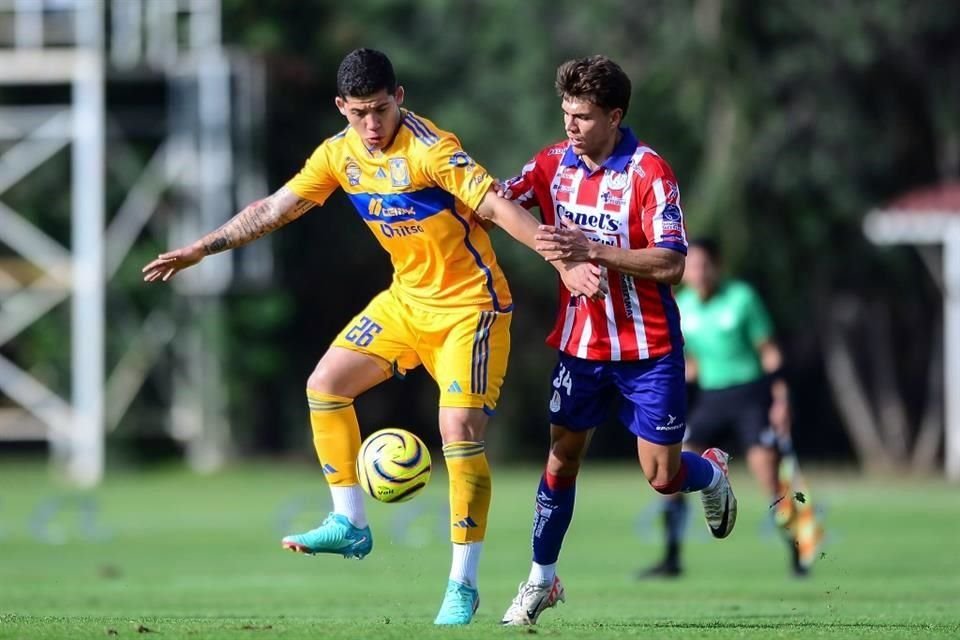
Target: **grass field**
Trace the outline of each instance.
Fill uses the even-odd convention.
[[[329,556],[312,558],[286,553],[279,548],[280,533],[313,525],[328,501],[321,476],[312,467],[246,466],[209,478],[176,471],[115,474],[95,493],[78,495],[52,486],[43,467],[4,463],[0,468],[0,638],[92,638],[155,635],[159,638],[368,638],[409,640],[422,637],[491,638],[536,635],[552,638],[960,638],[960,490],[947,484],[866,480],[834,475],[813,478],[816,499],[825,505],[830,538],[812,578],[788,579],[783,545],[764,527],[768,504],[738,475],[741,512],[737,531],[726,541],[708,541],[698,504],[693,512],[686,577],[679,581],[638,583],[630,577],[635,568],[652,560],[659,550],[651,532],[637,525],[654,497],[633,468],[593,466],[586,468],[579,486],[577,513],[560,564],[569,602],[545,613],[535,631],[500,627],[496,623],[528,571],[530,508],[538,472],[534,469],[496,470],[494,504],[481,573],[481,608],[472,626],[464,629],[434,629],[431,623],[442,596],[449,560],[444,521],[446,478],[439,471],[425,494],[407,505],[370,505],[376,549],[362,563]]]

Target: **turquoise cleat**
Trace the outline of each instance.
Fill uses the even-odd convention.
[[[320,526],[302,534],[290,535],[283,538],[282,543],[283,548],[296,552],[311,555],[321,553],[339,554],[346,558],[352,558],[362,559],[373,549],[372,536],[369,526],[362,528],[355,527],[345,515],[330,513]]]
[[[465,625],[470,623],[479,605],[479,595],[477,590],[462,583],[449,579],[442,606],[433,624],[440,625]]]

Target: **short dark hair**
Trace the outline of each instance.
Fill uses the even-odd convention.
[[[626,115],[631,95],[631,83],[629,78],[619,65],[602,54],[569,60],[560,65],[557,70],[555,86],[561,97],[572,98],[590,102],[608,111],[619,107]]]
[[[721,259],[721,251],[718,243],[713,237],[699,237],[689,241],[688,244],[689,248],[696,248],[704,251],[713,263],[718,264]]]
[[[381,90],[385,90],[391,94],[395,93],[397,86],[397,82],[393,67],[388,57],[383,53],[374,49],[360,48],[349,53],[340,63],[337,74],[337,88],[338,94],[341,98],[352,97],[366,97],[374,94]]]

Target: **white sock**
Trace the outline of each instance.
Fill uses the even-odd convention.
[[[368,522],[366,516],[364,505],[364,493],[359,485],[351,485],[347,486],[329,486],[333,503],[333,512],[347,517],[355,527],[362,528],[367,526]]]
[[[528,578],[528,582],[540,585],[548,585],[552,583],[556,574],[556,569],[557,563],[543,565],[533,562],[531,566],[531,570]]]
[[[707,487],[706,487],[701,491],[709,493],[714,491],[718,488],[723,477],[723,474],[719,467],[715,464],[711,463],[711,466],[713,470],[713,477],[711,481]]]
[[[479,561],[482,549],[483,542],[476,542],[463,544],[453,543],[453,558],[449,579],[465,584],[473,588],[477,588]]]

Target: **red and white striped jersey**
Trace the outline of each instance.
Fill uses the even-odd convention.
[[[592,173],[565,141],[546,147],[524,166],[520,175],[508,181],[505,196],[527,208],[539,206],[544,224],[555,225],[561,216],[573,221],[593,240],[626,249],[664,247],[686,254],[687,242],[678,186],[670,165],[649,147],[639,142],[629,129],[622,128],[622,138],[609,158]],[[610,294],[601,301],[572,296],[561,281],[559,288],[559,309],[555,325],[547,340],[548,344],[574,357],[604,361],[629,361],[659,357],[683,346],[679,312],[670,286],[610,270],[606,274]]]

